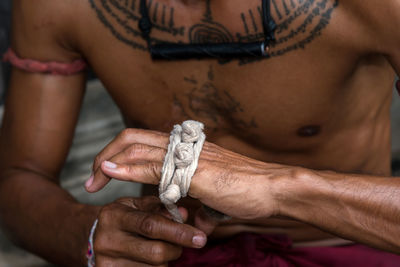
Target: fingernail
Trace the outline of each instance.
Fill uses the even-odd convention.
[[[200,248],[204,246],[206,244],[206,240],[207,240],[205,236],[201,235],[197,235],[193,237],[192,242],[194,245]]]
[[[117,167],[117,165],[111,162],[107,161],[105,161],[104,164],[105,167],[109,169],[116,169]]]
[[[86,188],[91,188],[89,187],[93,184],[94,176],[95,175],[91,175],[89,179],[87,180],[85,184]]]

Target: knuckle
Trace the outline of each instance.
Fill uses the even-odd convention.
[[[134,133],[134,129],[128,128],[124,129],[119,135],[119,138],[123,140],[126,140],[131,138],[131,137]]]
[[[157,225],[157,224],[153,216],[149,214],[148,214],[144,216],[144,217],[141,221],[139,227],[140,232],[144,235],[148,237],[153,237],[155,233]]]
[[[136,172],[134,166],[132,165],[127,165],[126,167],[125,165],[125,170],[126,174],[128,174],[130,176],[134,177]]]
[[[175,235],[174,235],[177,242],[181,243],[185,242],[188,236],[186,231],[180,227],[177,227],[175,230]]]
[[[125,152],[126,157],[131,158],[129,159],[134,159],[134,158],[139,156],[145,151],[146,147],[144,144],[136,143],[126,149]]]
[[[126,244],[127,248],[127,250],[132,257],[137,258],[141,256],[144,257],[146,257],[145,259],[147,262],[147,256],[149,255],[149,248],[143,242],[139,241],[130,242]]]
[[[147,165],[148,166],[147,171],[149,176],[152,177],[157,177],[161,176],[161,169],[158,163],[154,162],[152,162]]]
[[[147,145],[140,143],[135,143],[134,146],[136,151],[141,152],[145,151],[147,147]]]
[[[152,195],[150,196],[144,196],[142,199],[147,202],[150,203],[160,203],[160,198]]]
[[[161,243],[156,243],[151,246],[151,250],[150,252],[152,261],[151,264],[156,265],[161,265],[168,261],[167,256],[167,249],[165,245]]]
[[[128,148],[124,150],[125,156],[130,159],[135,158],[136,154],[137,156],[137,151],[135,147],[135,144],[132,145],[128,147]]]
[[[132,208],[136,208],[136,202],[137,202],[135,198],[129,197],[124,197],[117,199],[115,202],[119,203]]]
[[[130,198],[121,198],[123,199],[119,199],[116,201],[122,205],[127,208],[127,211],[121,214],[120,219],[121,223],[122,222],[127,218],[125,217],[129,217],[131,213],[138,209],[138,208],[134,199]],[[130,219],[127,220],[130,221]]]
[[[98,217],[99,223],[101,225],[109,225],[113,220],[114,222],[115,217],[114,210],[112,205],[109,205],[102,208]]]
[[[105,234],[103,232],[99,231],[97,232],[93,244],[93,249],[95,252],[95,253],[99,255],[108,250],[108,247],[107,247],[109,243],[107,238]],[[98,230],[100,230],[99,228]]]
[[[101,164],[102,162],[102,157],[99,155],[97,155],[94,160],[93,169],[94,172]]]

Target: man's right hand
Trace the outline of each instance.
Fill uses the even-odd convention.
[[[167,266],[168,262],[179,258],[183,247],[200,248],[204,246],[206,242],[206,235],[201,231],[191,226],[174,222],[168,218],[168,214],[157,197],[145,197],[143,198],[124,198],[104,207],[99,214],[99,220],[94,239],[94,251],[96,259],[96,267],[111,266]],[[181,209],[182,216],[187,219],[187,210]]]

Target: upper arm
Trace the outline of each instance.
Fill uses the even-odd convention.
[[[56,177],[60,170],[67,155],[72,139],[84,91],[85,77],[84,73],[68,76],[62,76],[25,72],[17,69],[13,69],[8,92],[0,138],[0,161],[2,174],[0,179],[5,178],[4,172],[9,170],[20,169],[33,172],[45,177]],[[54,16],[48,16],[49,10],[55,2],[63,2],[58,0],[46,1],[16,0],[13,4],[13,15],[12,46],[16,53],[22,57],[43,61],[55,61],[69,62],[77,58],[78,54],[67,48],[64,41],[59,38],[59,34],[63,32],[63,23]],[[53,3],[48,6],[44,3]]]
[[[357,26],[355,30],[360,32],[360,34],[353,33],[353,36],[356,36],[361,39],[358,44],[364,47],[362,47],[363,52],[370,54],[381,54],[386,56],[396,71],[399,76],[400,72],[400,0],[367,0],[340,0],[340,3],[346,11],[350,20],[357,22]]]
[[[375,51],[379,52],[385,55],[388,59],[399,76],[400,74],[400,0],[387,0],[383,1],[379,0],[371,0],[367,1],[355,0],[359,2],[359,7],[362,7],[361,11],[363,14],[364,21],[369,30],[369,36]]]
[[[385,24],[387,28],[384,33],[387,41],[388,51],[387,49],[388,58],[395,70],[398,76],[400,76],[400,0],[390,0],[390,11],[388,14],[384,14],[387,20]]]

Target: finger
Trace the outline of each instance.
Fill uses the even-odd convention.
[[[164,209],[164,205],[163,205],[158,197],[154,196],[144,196],[146,197],[136,198],[132,198],[133,200],[133,204],[136,210],[144,211],[148,212],[157,213],[163,210]]]
[[[164,240],[177,245],[182,246],[196,248],[201,248],[206,244],[207,238],[205,233],[189,225],[177,223],[161,215],[136,211],[127,213],[123,220],[120,222],[122,230],[133,233],[137,233],[148,238],[160,240]]]
[[[186,223],[188,219],[189,215],[188,210],[186,208],[182,207],[178,207],[178,210],[181,215],[181,217],[183,221],[183,223]],[[171,220],[173,220],[173,216],[164,208],[161,213],[164,217],[166,217]]]
[[[156,185],[159,184],[161,174],[162,166],[160,162],[152,162],[144,164],[117,164],[109,161],[105,161],[101,166],[101,170],[105,175],[118,180],[135,182],[139,183]],[[107,181],[101,177],[99,175],[97,179],[91,187],[92,191],[96,190],[96,191],[103,187]]]
[[[96,257],[96,261],[95,266],[98,267],[133,267],[131,266],[138,267],[168,267],[168,264],[158,265],[158,266],[146,264],[145,263],[135,262],[130,260],[118,258],[120,259],[118,259],[110,257],[100,256],[97,260],[97,255]]]
[[[168,138],[168,134],[158,132],[154,131],[137,129],[125,129],[104,148],[97,156],[94,162],[93,167],[93,172],[95,172],[100,166],[102,162],[110,158],[120,152],[124,150],[130,145],[135,144],[141,144],[153,146],[162,148],[166,148],[169,142]]]
[[[158,197],[154,196],[144,196],[146,197],[136,198],[122,198],[116,201],[133,208],[142,211],[149,211],[155,213],[159,212],[159,213],[165,217],[169,218],[170,220],[174,220],[173,219],[172,215],[168,212],[163,203],[162,204],[160,200]],[[186,208],[182,207],[178,207],[178,209],[184,222],[186,222],[189,216],[188,210]]]
[[[182,248],[178,246],[166,242],[155,240],[149,240],[138,236],[128,235],[123,232],[117,232],[113,234],[112,238],[106,237],[100,237],[108,240],[98,240],[98,244],[95,248],[95,254],[97,250],[97,255],[101,255],[113,259],[123,259],[131,261],[154,265],[158,266],[177,259],[181,256]],[[100,247],[103,243],[104,247]]]
[[[213,218],[206,213],[203,207],[201,207],[196,211],[195,218],[195,227],[196,227],[204,232],[207,236],[211,234],[219,223],[215,218]]]
[[[142,162],[142,163],[150,161],[163,161],[165,157],[166,152],[166,148],[160,148],[155,146],[144,144],[135,143],[128,146],[122,151],[116,154],[107,160],[109,161],[128,164],[129,163],[138,163]]]
[[[92,192],[96,192],[103,188],[110,180],[111,178],[115,178],[120,180],[129,181],[135,181],[123,177],[115,176],[111,175],[104,171],[105,168],[111,171],[117,166],[112,163],[119,163],[130,164],[148,162],[150,161],[162,163],[165,156],[166,150],[158,147],[141,144],[134,144],[130,145],[121,152],[108,159],[101,164],[102,168],[95,171],[93,178],[90,183],[86,187],[87,191]],[[155,174],[150,171],[156,171],[150,168],[155,166],[149,166],[149,169],[145,170],[147,174]],[[157,176],[159,176],[161,172],[160,170],[157,170]]]
[[[133,265],[135,263],[131,261],[126,259],[107,257],[109,256],[97,255],[96,254],[95,265],[97,267],[128,267]]]
[[[149,211],[155,213],[159,212],[163,216],[169,218],[167,219],[173,220],[173,219],[172,215],[168,212],[163,203],[162,204],[160,200],[158,197],[154,196],[144,196],[146,197],[136,198],[122,198],[116,201],[118,202],[132,208],[142,211]],[[178,209],[184,222],[186,222],[189,216],[188,210],[186,208],[182,207],[178,207]]]
[[[133,210],[132,209],[137,210],[155,212],[159,212],[163,210],[164,206],[161,202],[159,198],[155,196],[146,196],[144,197],[137,198],[127,197],[121,198],[115,201],[117,203],[121,204],[130,208],[130,209],[126,209],[124,210],[128,212]]]
[[[167,218],[171,220],[173,220],[172,216],[167,210],[158,197],[152,196],[144,196],[146,197],[136,198],[121,198],[116,201],[117,202],[124,205],[129,207],[130,208],[136,209],[142,211],[150,211],[154,213],[160,212],[160,214]],[[189,216],[188,210],[186,208],[182,207],[178,207],[178,209],[184,222],[186,222]]]
[[[140,144],[149,145],[158,147],[163,148],[167,147],[168,143],[168,134],[163,133],[154,131],[135,129],[125,129],[104,148],[96,157],[93,164],[92,169],[92,173],[95,174],[99,168],[102,162],[106,160],[111,158],[118,153],[124,150],[130,145],[135,143]],[[94,181],[94,174],[88,180],[85,185],[87,192],[95,192],[99,190],[92,190],[92,186]],[[103,184],[107,184],[111,178],[103,176]]]

